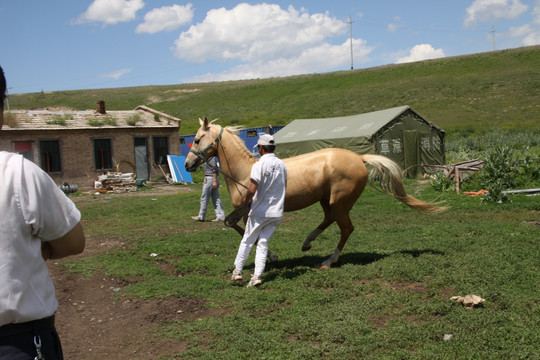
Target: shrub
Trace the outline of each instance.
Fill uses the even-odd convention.
[[[12,128],[16,127],[18,123],[17,120],[16,114],[8,111],[4,115],[4,125],[8,126],[11,128]]]
[[[430,176],[430,182],[433,188],[437,191],[442,191],[440,192],[449,191],[454,191],[455,189],[455,182],[448,178],[447,177],[444,171],[439,171]]]
[[[95,127],[100,127],[105,125],[116,126],[117,122],[116,119],[110,116],[107,116],[101,119],[90,119],[87,121],[88,125]]]
[[[489,191],[489,195],[484,199],[487,201],[500,203],[509,202],[509,197],[503,192],[517,185],[516,179],[520,171],[520,163],[519,159],[515,158],[513,150],[509,146],[501,145],[493,148],[486,153],[487,157],[482,173],[480,175],[480,182],[483,187]]]
[[[126,120],[126,123],[131,126],[135,126],[140,120],[141,122],[141,118],[139,114],[137,114],[130,117],[130,118]]]
[[[53,125],[67,126],[67,120],[69,120],[73,119],[73,116],[70,114],[67,114],[63,115],[58,115],[54,117],[53,118],[53,119],[46,122],[48,124]]]

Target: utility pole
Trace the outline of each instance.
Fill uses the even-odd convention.
[[[350,44],[351,62],[351,70],[353,70],[353,43],[352,30],[352,26],[353,22],[351,17],[349,17],[350,30]]]
[[[492,31],[491,29],[492,37],[493,47],[493,51],[495,51],[495,33],[494,26],[492,26]]]

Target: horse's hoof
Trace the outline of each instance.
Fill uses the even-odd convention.
[[[321,263],[318,267],[319,270],[327,270],[331,267],[330,266],[322,264]]]
[[[310,245],[305,245],[305,246],[303,245],[301,250],[304,252],[310,250],[312,246]]]

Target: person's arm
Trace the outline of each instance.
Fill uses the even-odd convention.
[[[213,173],[212,175],[213,181],[212,185],[213,189],[217,188],[218,187],[217,178],[217,173]]]
[[[75,255],[80,253],[84,250],[85,244],[85,237],[82,225],[79,221],[70,231],[60,238],[54,240],[41,242],[42,256],[44,260],[62,258],[71,255]]]
[[[250,206],[252,202],[253,198],[259,184],[252,179],[251,180],[251,181],[247,191],[246,195],[243,200],[243,204],[246,205]]]

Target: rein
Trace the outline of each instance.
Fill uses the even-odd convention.
[[[221,125],[221,129],[219,134],[213,142],[205,147],[204,149],[197,151],[192,149],[189,151],[195,154],[195,155],[205,163],[209,161],[203,156],[205,151],[212,147],[216,142],[224,149],[221,140],[224,128]],[[240,182],[224,172],[220,169],[221,173],[226,177],[245,188],[245,190],[249,188]],[[223,152],[225,154],[224,150]]]

